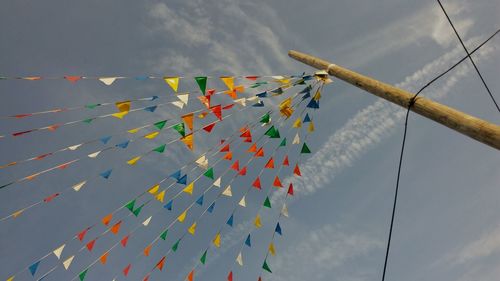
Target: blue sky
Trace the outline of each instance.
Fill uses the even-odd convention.
[[[140,75],[145,73],[186,75],[297,74],[311,69],[286,57],[287,50],[294,49],[313,54],[354,70],[411,91],[417,90],[430,79],[463,57],[464,53],[435,1],[352,0],[348,1],[191,1],[147,2],[96,1],[83,3],[15,1],[0,11],[0,22],[3,28],[0,38],[0,73],[7,76],[30,75]],[[336,80],[325,88],[320,109],[314,116],[317,130],[308,142],[313,152],[303,165],[303,182],[296,187],[296,195],[289,204],[290,217],[282,222],[285,235],[276,242],[277,256],[270,259],[273,274],[263,274],[264,280],[377,280],[381,276],[404,120],[404,110]],[[496,280],[500,272],[499,167],[498,152],[419,116],[411,115],[391,252],[386,280]],[[52,205],[0,225],[0,278],[6,277],[57,246],[82,228],[106,214],[107,207],[125,201],[137,187],[147,185],[169,167],[182,160],[183,152],[178,152],[162,167],[159,156],[136,168],[133,176],[124,169],[108,182],[95,181],[84,192],[66,197]],[[124,98],[144,97],[166,92],[168,88],[160,82],[119,81],[109,87],[86,81],[73,85],[64,81],[1,81],[0,90],[5,96],[0,108],[3,115]],[[422,95],[498,124],[500,118],[470,64],[465,63],[424,91]],[[121,129],[173,116],[169,111],[153,115],[140,115],[125,125],[105,120],[90,129],[71,128],[57,135],[41,134],[33,138],[1,140],[2,162],[19,159],[104,134],[112,126]],[[444,4],[469,48],[473,48],[498,28],[500,5],[495,1],[447,0]],[[129,154],[110,157],[60,175],[2,190],[0,198],[2,215],[75,181],[102,170],[112,163],[124,160]],[[223,247],[210,257],[207,267],[201,270],[196,278],[211,280],[225,277],[256,208],[255,204],[224,237]],[[201,249],[211,239],[207,225],[202,233],[169,262],[163,277],[182,280],[195,262]],[[500,83],[496,77],[500,66],[498,41],[496,37],[474,57],[494,95],[499,99]],[[236,280],[257,280],[264,248],[255,247],[244,268],[238,270]],[[110,280],[128,259],[122,254],[117,263],[97,269],[87,280]],[[41,118],[14,123],[1,120],[2,132],[46,124],[49,120]],[[0,173],[2,181],[26,174],[39,166],[25,166]],[[60,271],[51,280],[70,280],[77,274]],[[75,112],[64,116],[68,121],[85,117],[85,113]],[[81,266],[96,257],[90,255],[74,266]],[[212,219],[221,223],[225,218],[222,211]],[[142,246],[139,242],[131,245],[130,254]],[[147,268],[153,261],[145,262],[139,266]],[[239,123],[235,120],[228,128],[236,128]],[[188,91],[196,85],[182,85]],[[46,163],[60,163],[64,157]],[[25,275],[18,280],[32,280]]]

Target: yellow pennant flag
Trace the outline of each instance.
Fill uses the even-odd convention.
[[[166,190],[164,190],[162,191],[155,196],[155,199],[163,203],[164,202],[164,198]]]
[[[181,117],[184,123],[186,123],[187,126],[192,132],[193,128],[194,113],[190,113],[182,116]]]
[[[127,161],[127,164],[131,165],[135,165],[138,160],[141,159],[141,156],[136,156],[138,157],[135,157]]]
[[[195,233],[196,228],[197,224],[195,221],[190,227],[188,230],[188,232],[192,235],[196,234]]]
[[[258,213],[257,215],[254,222],[255,227],[258,228],[262,227],[261,218],[260,220],[260,216]]]
[[[294,122],[292,127],[296,128],[300,128],[302,124],[300,117]]]
[[[185,210],[182,214],[181,213],[177,219],[178,221],[182,223],[185,219],[187,214],[187,210]]]
[[[135,129],[131,129],[126,132],[133,134],[136,133],[141,129],[139,128],[133,128]]]
[[[155,132],[152,132],[148,134],[147,134],[143,137],[149,139],[153,139],[160,133],[157,131],[153,131]]]
[[[15,277],[16,276],[11,276],[7,279],[5,280],[7,281],[13,281]]]
[[[192,195],[194,187],[194,181],[192,182],[183,189],[183,192],[187,193],[191,195]]]
[[[313,98],[315,101],[319,101],[321,97],[321,93],[320,89],[318,89],[313,97]]]
[[[191,133],[185,136],[180,139],[190,150],[193,150],[194,144],[194,138],[192,133]]]
[[[128,112],[130,109],[131,101],[127,100],[127,101],[116,102],[115,104],[119,112]]]
[[[279,106],[280,108],[280,113],[287,118],[288,118],[292,115],[294,111],[291,107],[292,99],[292,97],[289,97],[281,102]]]
[[[314,132],[315,128],[313,123],[312,120],[309,124],[308,128],[308,132]]]
[[[221,241],[220,232],[218,232],[213,240],[213,243],[218,249],[220,246]]]
[[[234,77],[229,77],[225,76],[227,77],[222,77],[220,78],[228,88],[228,89],[233,90],[234,88]]]
[[[155,185],[148,190],[149,193],[152,194],[156,194],[158,191],[160,186],[161,185],[157,184]]]
[[[270,252],[272,256],[275,256],[275,248],[273,243],[271,242],[269,246],[269,254]]]
[[[179,77],[164,77],[164,80],[177,94],[179,82]]]
[[[122,118],[130,112],[126,111],[123,111],[125,112],[120,112],[112,114],[112,116],[120,119],[124,119]]]
[[[16,218],[20,216],[24,211],[24,209],[20,209],[22,210],[19,210],[13,213],[12,216],[14,218]]]

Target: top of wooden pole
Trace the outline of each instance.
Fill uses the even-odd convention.
[[[393,103],[405,108],[409,107],[412,101],[415,102],[411,105],[410,110],[472,138],[478,141],[500,150],[500,126],[470,115],[420,96],[413,100],[414,94],[393,86],[344,68],[322,59],[290,49],[288,55],[292,58],[317,69],[328,71],[328,74]]]

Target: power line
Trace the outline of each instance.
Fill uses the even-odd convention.
[[[468,58],[472,59],[470,56],[482,47],[500,32],[500,29],[499,29],[479,45],[471,52],[467,52],[467,56],[464,57],[449,68],[445,71],[435,77],[422,87],[412,98],[409,103],[406,114],[405,119],[405,123],[402,144],[398,168],[396,186],[394,196],[393,206],[388,239],[385,258],[382,279],[382,281],[385,281],[385,278],[392,235],[393,228],[398,195],[401,171],[406,139],[408,128],[408,121],[410,110],[419,94],[425,89],[440,78],[447,74],[453,69],[459,65]],[[496,106],[495,100],[494,100]]]
[[[485,81],[482,75],[471,56],[458,32],[457,31],[454,25],[445,9],[440,0],[437,0],[437,1],[445,15],[447,19],[454,31],[462,46],[467,54],[467,56],[470,60],[481,80],[483,84],[491,98],[498,111],[500,112],[500,108]]]

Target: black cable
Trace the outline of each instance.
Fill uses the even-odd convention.
[[[485,81],[482,75],[471,56],[464,43],[460,36],[451,20],[446,11],[440,0],[437,0],[437,1],[445,15],[447,19],[454,31],[462,46],[467,54],[467,55],[475,69],[492,100],[498,111],[500,112],[500,108]]]
[[[406,114],[404,130],[401,151],[399,161],[394,199],[392,212],[389,233],[384,264],[382,279],[382,281],[385,281],[386,272],[391,241],[393,228],[398,195],[400,178],[401,171],[404,152],[406,139],[408,128],[408,120],[410,111],[418,96],[421,92],[437,80],[448,73],[452,70],[478,50],[500,32],[500,29],[499,29],[489,37],[474,49],[471,53],[464,57],[449,68],[431,80],[426,84],[413,96],[409,102]]]

